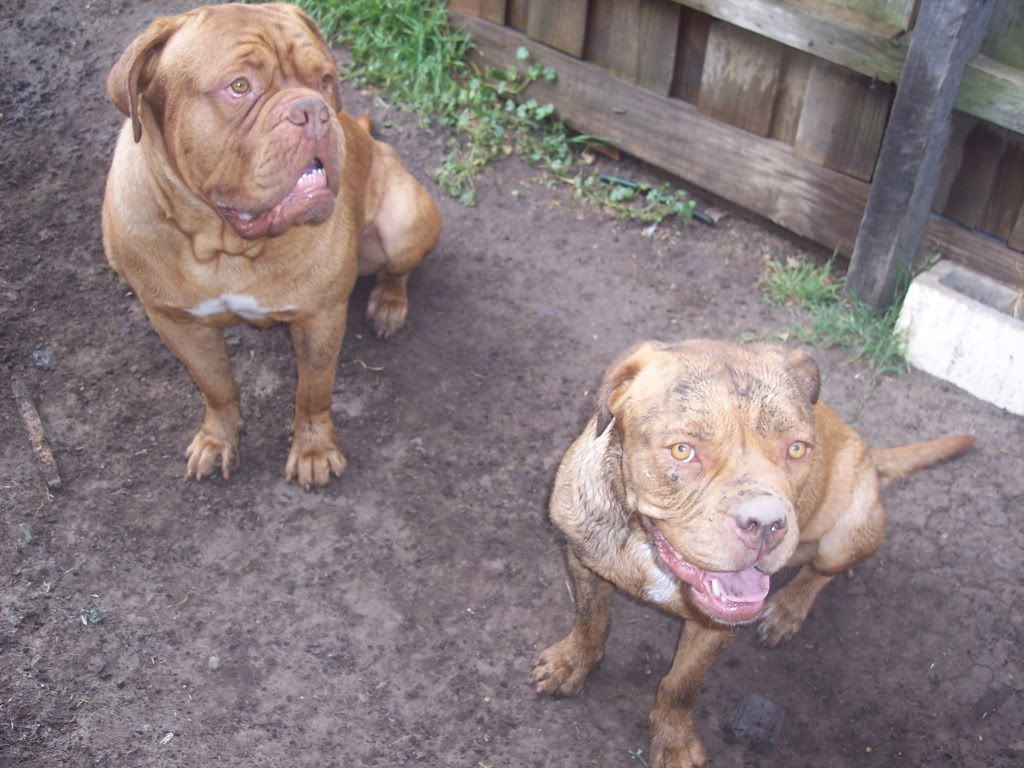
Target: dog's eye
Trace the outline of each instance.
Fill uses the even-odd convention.
[[[247,79],[240,77],[233,80],[229,87],[232,92],[237,95],[242,95],[246,93],[250,90],[250,84]]]
[[[692,446],[684,443],[681,443],[671,446],[671,455],[677,460],[683,463],[688,463],[692,461],[696,458],[696,453]]]
[[[800,459],[805,456],[809,448],[808,444],[802,441],[795,441],[788,447],[788,456],[792,459]]]

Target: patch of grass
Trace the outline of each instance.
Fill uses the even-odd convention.
[[[769,260],[759,285],[769,302],[781,306],[794,306],[803,316],[803,322],[786,330],[785,337],[825,348],[836,347],[850,350],[855,358],[866,362],[877,375],[893,375],[907,370],[904,339],[894,329],[910,279],[900,280],[900,289],[889,308],[881,313],[863,303],[843,295],[844,277],[833,273],[832,260],[820,265],[807,260],[790,260],[784,264]]]
[[[412,109],[453,129],[454,136],[434,177],[442,189],[465,204],[472,205],[476,202],[475,178],[495,159],[515,154],[572,185],[578,197],[626,218],[657,223],[670,216],[690,218],[694,205],[680,189],[645,187],[624,191],[617,185],[600,183],[596,172],[586,170],[578,159],[581,147],[601,140],[597,137],[573,135],[550,104],[543,104],[523,93],[529,85],[540,80],[556,82],[556,71],[531,61],[527,48],[517,49],[518,67],[480,69],[466,59],[474,47],[467,34],[448,25],[445,3],[438,0],[294,0],[315,18],[327,36],[344,42],[354,59],[348,77],[358,85],[367,84],[382,88],[401,107]]]

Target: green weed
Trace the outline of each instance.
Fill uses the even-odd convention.
[[[447,23],[446,3],[435,0],[295,0],[298,5],[315,17],[325,34],[346,44],[354,60],[347,76],[358,85],[367,84],[383,88],[400,107],[412,109],[453,129],[454,136],[434,177],[442,189],[468,206],[476,203],[476,176],[498,158],[516,155],[572,185],[579,197],[626,218],[658,223],[668,216],[691,217],[694,205],[681,190],[640,185],[630,192],[618,185],[598,182],[597,173],[585,171],[578,159],[581,146],[599,141],[598,137],[573,135],[551,106],[524,95],[527,86],[540,80],[553,82],[558,78],[554,70],[531,61],[527,48],[517,49],[518,67],[480,69],[466,59],[474,47],[468,36]]]
[[[768,260],[760,286],[768,302],[778,305],[795,307],[803,316],[803,322],[788,329],[784,334],[787,339],[795,339],[814,346],[843,348],[851,351],[854,357],[867,363],[877,375],[891,375],[906,371],[907,365],[904,354],[904,339],[894,329],[910,279],[900,281],[901,289],[891,305],[883,314],[867,305],[843,295],[844,276],[833,274],[831,260],[822,265],[804,260],[791,260],[783,264]]]

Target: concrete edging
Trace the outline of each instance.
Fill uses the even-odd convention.
[[[1019,415],[1024,415],[1024,322],[1010,315],[1016,292],[1010,287],[956,264],[942,262],[915,278],[909,289],[896,325],[896,330],[905,334],[907,359],[913,366],[952,383],[978,397]]]

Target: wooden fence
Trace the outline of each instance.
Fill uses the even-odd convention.
[[[498,66],[516,65],[515,49],[526,44],[535,60],[556,68],[559,81],[532,85],[531,95],[553,103],[568,122],[581,130],[606,136],[622,149],[848,256],[858,231],[917,9],[913,0],[449,0],[453,19],[472,34],[484,62]],[[925,241],[948,257],[1012,284],[1024,284],[1024,1],[996,0],[992,22],[980,54],[968,65],[957,97],[953,131],[926,230]]]

